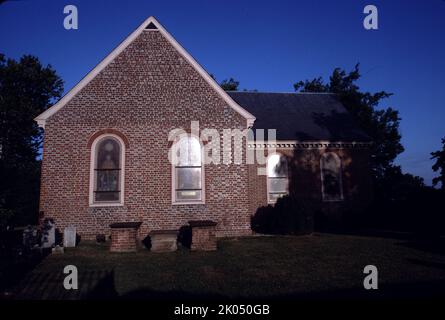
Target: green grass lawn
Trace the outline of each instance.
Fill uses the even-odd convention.
[[[278,236],[223,239],[218,242],[218,250],[214,252],[191,252],[185,249],[169,253],[153,253],[147,250],[141,250],[136,253],[109,253],[107,245],[83,242],[76,248],[69,249],[63,254],[49,256],[25,277],[16,290],[16,298],[41,299],[135,298],[171,299],[200,298],[263,298],[267,299],[324,298],[369,298],[445,296],[445,252],[414,246],[403,240],[327,234],[316,234],[308,236]],[[377,266],[379,273],[379,290],[367,291],[363,289],[363,267],[369,264]],[[63,268],[70,264],[75,265],[79,272],[79,289],[68,291],[63,288]]]

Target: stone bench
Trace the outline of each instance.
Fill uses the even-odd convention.
[[[110,224],[111,232],[111,241],[110,252],[133,252],[137,251],[137,231],[142,223],[143,222],[120,222],[116,223]]]
[[[217,242],[215,228],[218,223],[213,221],[207,220],[193,220],[188,222],[192,230],[192,234],[191,251],[212,251],[217,249]]]
[[[156,252],[162,252],[177,251],[177,244],[178,230],[152,230],[149,234],[151,241],[151,251]]]

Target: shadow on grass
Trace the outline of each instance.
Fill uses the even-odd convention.
[[[139,300],[162,301],[202,301],[206,302],[237,301],[257,301],[286,302],[298,300],[384,300],[417,299],[443,299],[445,296],[445,280],[409,283],[397,284],[381,284],[378,290],[366,290],[362,288],[336,289],[317,292],[300,293],[270,296],[240,297],[229,297],[224,295],[212,294],[197,294],[179,290],[175,291],[157,291],[150,288],[141,288],[119,296],[115,288],[113,271],[99,281],[96,287],[87,295],[86,299],[91,300]],[[425,263],[422,261],[412,262],[415,263]],[[440,268],[445,268],[445,265],[441,265]]]
[[[442,270],[445,270],[445,263],[435,262],[427,261],[418,259],[414,259],[410,258],[406,260],[413,264],[422,266],[427,267],[434,268]]]
[[[437,236],[426,236],[421,234],[417,234],[412,232],[400,232],[387,230],[369,229],[364,229],[362,230],[331,230],[323,233],[328,233],[338,235],[349,235],[354,236],[382,238],[388,239],[401,240],[402,242],[395,243],[395,245],[401,246],[429,253],[437,254],[441,255],[445,255],[445,238]]]
[[[364,237],[384,238],[389,239],[408,240],[414,237],[413,233],[409,232],[402,232],[389,230],[373,229],[328,229],[323,231],[323,233],[338,235],[344,235]]]
[[[87,294],[86,299],[89,300],[110,300],[117,299],[119,296],[115,288],[114,281],[114,270],[105,275],[104,277],[100,279],[94,288]]]
[[[425,252],[436,254],[445,255],[445,238],[428,239],[416,238],[411,239],[411,240],[396,244],[398,245],[418,250]]]
[[[7,292],[10,290],[16,285],[29,273],[50,254],[50,250],[43,250],[39,251],[35,250],[30,250],[32,251],[27,251],[18,255],[0,255],[0,293]]]
[[[340,289],[321,292],[284,296],[279,299],[304,300],[382,300],[421,299],[443,299],[445,296],[445,281],[441,280],[442,281],[432,281],[408,283],[388,284],[380,284],[379,289],[373,290],[366,290],[362,288]]]

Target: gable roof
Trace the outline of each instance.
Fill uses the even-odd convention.
[[[349,142],[354,141],[367,142],[371,141],[370,137],[363,132],[356,124],[350,113],[344,107],[335,94],[317,93],[275,93],[253,92],[243,92],[229,91],[228,94],[239,104],[255,116],[256,120],[253,129],[276,129],[276,140],[289,141],[328,141],[335,142],[340,141]],[[265,137],[268,131],[265,130]]]
[[[65,105],[104,69],[109,64],[136,39],[142,32],[160,32],[179,53],[204,79],[219,95],[228,105],[247,120],[247,125],[248,127],[252,126],[256,118],[233,100],[219,85],[203,68],[166,30],[153,16],[150,16],[106,57],[66,94],[55,104],[42,113],[34,119],[40,127],[44,127],[47,119],[56,113]]]

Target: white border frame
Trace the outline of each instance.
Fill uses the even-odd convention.
[[[339,202],[344,201],[343,182],[343,169],[342,160],[338,154],[334,152],[330,151],[322,154],[320,158],[320,171],[321,183],[322,201],[325,202]],[[323,162],[323,158],[332,153],[339,162],[340,166],[339,165],[340,187],[340,199],[327,199],[325,198],[324,187],[324,181],[323,168],[322,164]]]
[[[201,148],[201,199],[194,201],[189,200],[185,201],[180,201],[176,200],[176,171],[175,173],[176,165],[172,160],[171,167],[171,196],[172,206],[183,205],[201,205],[205,204],[206,195],[205,181],[204,146],[201,140],[196,136],[191,134],[187,134],[186,138],[193,138],[197,139],[200,144]],[[172,146],[172,150],[173,152],[175,147],[174,145],[179,142],[181,138],[185,138],[185,136],[179,136],[179,139],[175,140]]]
[[[40,127],[44,128],[47,120],[64,106],[91,81],[109,64],[124,50],[144,31],[151,32],[159,31],[178,52],[204,79],[221,97],[229,106],[246,119],[247,127],[252,127],[255,120],[255,117],[233,100],[208,73],[167,31],[153,16],[150,16],[117,47],[93,69],[63,97],[54,105],[42,113],[34,119]],[[144,29],[152,22],[158,29]]]
[[[125,185],[125,155],[126,149],[125,144],[122,138],[115,134],[109,133],[105,133],[95,138],[91,146],[90,151],[90,169],[89,192],[89,207],[109,207],[122,206],[124,205]],[[107,137],[111,137],[115,139],[119,142],[121,150],[121,154],[120,159],[121,163],[120,192],[120,197],[119,202],[94,202],[94,195],[95,165],[97,154],[96,147],[99,142]]]
[[[268,176],[269,170],[269,160],[273,155],[277,155],[281,157],[285,157],[286,156],[279,152],[273,152],[267,156],[266,167],[266,177],[267,193],[266,195],[268,204],[274,204],[278,201],[277,200],[273,201],[270,200],[269,195],[270,186],[269,179],[269,174]],[[290,171],[289,168],[289,164],[286,157],[286,162],[288,166],[287,170],[288,174],[287,181],[287,195],[289,195],[289,175]]]

